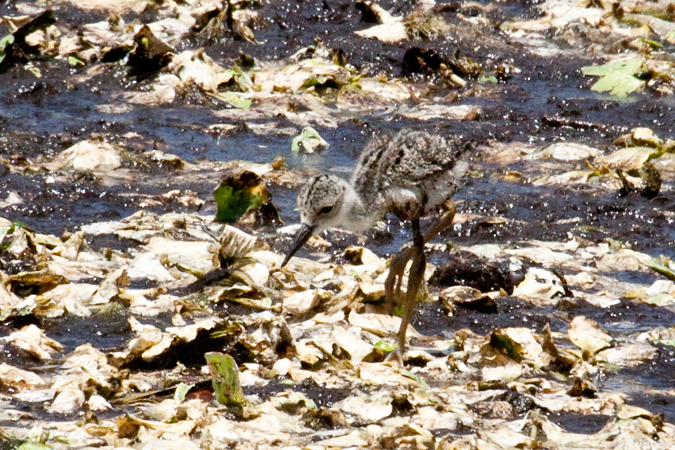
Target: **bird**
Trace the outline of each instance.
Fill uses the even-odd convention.
[[[301,226],[281,266],[283,268],[310,237],[332,227],[337,227],[357,232],[365,232],[390,213],[411,224],[413,244],[401,251],[392,259],[385,285],[385,299],[392,312],[396,304],[403,304],[403,315],[397,336],[396,347],[386,359],[402,363],[406,342],[406,334],[419,288],[423,282],[426,263],[424,244],[452,224],[457,207],[451,199],[461,185],[461,180],[469,166],[465,156],[473,147],[473,142],[458,136],[447,137],[411,129],[403,129],[395,134],[386,134],[373,138],[362,151],[349,181],[330,174],[324,173],[310,177],[301,189],[297,198]],[[425,213],[440,210],[439,217],[423,235],[419,220]],[[409,272],[405,298],[401,298],[401,287],[406,266],[412,258],[412,264]]]

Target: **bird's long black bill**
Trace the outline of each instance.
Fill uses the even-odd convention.
[[[281,265],[283,268],[287,263],[294,255],[304,244],[309,238],[312,234],[315,227],[310,226],[306,224],[302,224],[301,228],[296,235],[295,240],[290,250],[287,254],[284,260]]]

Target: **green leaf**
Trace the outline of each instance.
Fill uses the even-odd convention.
[[[586,76],[600,76],[601,78],[590,89],[597,92],[608,92],[612,95],[620,97],[624,97],[644,86],[646,82],[639,79],[635,76],[644,71],[645,60],[639,57],[629,59],[616,61],[599,66],[587,66],[582,68],[582,74]]]
[[[192,387],[194,387],[194,384],[186,384],[182,382],[181,383],[177,385],[174,396],[174,399],[179,402],[183,402],[185,399],[187,394]]]
[[[675,270],[655,259],[649,259],[644,262],[648,267],[672,280],[675,280]]]
[[[219,100],[224,102],[236,108],[241,109],[249,109],[252,103],[251,99],[246,99],[242,97],[236,93],[232,92],[218,92],[209,94]]]
[[[630,76],[620,73],[612,73],[604,76],[590,88],[592,90],[598,92],[605,92],[609,91],[609,94],[624,98],[629,94],[636,91],[645,85],[645,81],[637,79],[636,77]]]
[[[220,222],[232,223],[237,220],[251,208],[258,206],[263,203],[258,198],[247,192],[237,192],[233,187],[221,185],[214,191],[214,195],[217,205],[216,219]]]
[[[239,92],[246,92],[250,90],[253,85],[253,82],[249,74],[245,72],[238,66],[234,66],[224,71],[225,73],[231,77],[227,80],[221,81],[220,85],[227,84],[229,85],[233,80],[237,87]]]
[[[523,357],[522,358],[523,349],[522,345],[514,341],[506,334],[497,329],[496,331],[491,334],[490,345],[496,349],[501,350],[507,354],[512,359],[517,362],[522,361]]]
[[[590,76],[603,76],[613,72],[624,72],[632,74],[635,74],[640,72],[645,62],[643,58],[639,57],[615,61],[599,66],[586,66],[581,68],[583,75]]]
[[[14,43],[15,39],[13,34],[9,34],[0,39],[0,51],[5,51],[6,47]]]
[[[627,44],[627,47],[635,49],[645,49],[649,46],[649,50],[659,50],[663,48],[663,44],[657,41],[649,39],[643,37],[639,37],[634,39]],[[646,53],[643,50],[642,53]]]
[[[310,127],[307,127],[302,130],[301,134],[295,137],[292,141],[291,150],[294,152],[298,152],[303,151],[307,153],[312,153],[316,151],[323,151],[331,146],[321,137],[317,131]]]
[[[74,67],[81,67],[85,66],[85,62],[79,58],[73,55],[69,55],[67,60],[69,65],[73,66]]]
[[[265,184],[258,176],[251,172],[247,171],[237,173],[229,173],[214,191],[214,197],[217,205],[216,220],[220,222],[230,223],[234,222],[251,209],[257,208],[266,202],[269,197]]]
[[[51,447],[48,446],[40,443],[30,442],[25,442],[16,449],[19,450],[51,450]]]
[[[422,378],[418,375],[411,372],[405,369],[401,369],[401,375],[402,375],[410,379],[411,379],[419,384],[424,387],[427,388],[429,387],[423,378]]]
[[[32,66],[28,66],[24,67],[30,72],[37,78],[41,78],[42,76],[40,69],[36,67]]]
[[[313,86],[322,86],[328,83],[337,87],[338,83],[333,76],[329,75],[318,75],[309,78],[301,85],[300,89],[307,89]]]
[[[498,82],[497,78],[494,76],[485,77],[487,76],[481,76],[476,80],[480,83],[490,82],[491,83],[497,84]]]
[[[388,342],[380,341],[379,341],[375,344],[375,348],[381,351],[386,352],[391,352],[395,350],[397,346],[396,344]]]
[[[4,240],[4,239],[6,236],[10,231],[10,227],[4,226],[6,227],[0,227],[0,245]]]
[[[6,48],[13,44],[15,39],[13,34],[10,34],[0,38],[0,63],[3,61],[6,55]]]
[[[237,365],[233,358],[229,355],[216,352],[209,352],[205,354],[205,358],[210,369],[213,388],[217,399],[222,404],[228,406],[247,406],[248,402],[244,396],[242,388],[238,378],[238,370]]]

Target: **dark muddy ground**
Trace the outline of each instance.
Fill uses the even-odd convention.
[[[59,235],[87,223],[123,218],[137,211],[142,197],[156,198],[172,189],[191,190],[201,199],[209,202],[218,179],[179,185],[172,183],[171,172],[161,168],[141,168],[142,177],[118,185],[106,186],[94,177],[84,176],[69,183],[50,182],[46,173],[18,174],[8,172],[7,165],[21,166],[27,159],[46,158],[95,133],[114,139],[128,132],[138,133],[130,152],[159,149],[191,162],[200,160],[269,162],[281,154],[293,170],[310,167],[347,174],[372,133],[410,127],[448,134],[461,134],[485,145],[488,141],[542,143],[570,141],[607,149],[616,137],[639,125],[648,127],[661,137],[675,137],[675,103],[672,96],[658,97],[647,91],[622,100],[588,90],[592,80],[582,77],[579,68],[594,61],[572,48],[568,57],[543,58],[530,53],[496,29],[484,27],[469,28],[455,17],[458,11],[471,16],[471,11],[457,2],[442,13],[447,21],[460,27],[454,38],[444,42],[411,42],[388,44],[356,37],[353,32],[367,27],[350,0],[267,2],[261,11],[269,26],[255,34],[262,46],[226,37],[216,42],[184,41],[183,49],[205,45],[206,53],[224,66],[230,66],[241,50],[262,61],[287,57],[320,37],[328,48],[342,48],[349,62],[368,74],[404,75],[403,56],[414,45],[449,58],[457,52],[478,62],[489,72],[502,62],[518,67],[522,71],[485,92],[450,89],[439,81],[434,84],[435,97],[458,93],[456,103],[482,106],[483,114],[473,121],[421,121],[385,116],[345,122],[337,129],[315,127],[332,146],[324,155],[292,156],[289,136],[259,136],[245,130],[218,137],[204,131],[210,124],[227,122],[213,115],[215,107],[207,101],[188,103],[179,100],[165,107],[137,107],[131,112],[113,115],[97,112],[95,105],[115,102],[121,89],[145,90],[149,81],[130,78],[121,64],[112,62],[104,74],[77,85],[70,80],[85,70],[68,67],[67,62],[38,58],[32,64],[43,72],[39,79],[18,64],[5,67],[0,79],[0,199],[18,190],[26,203],[0,210],[0,215],[14,221],[20,221],[41,232]],[[634,249],[656,257],[661,254],[675,258],[673,218],[663,213],[675,209],[671,183],[665,182],[661,196],[651,201],[641,197],[620,198],[615,194],[597,195],[595,191],[567,187],[547,188],[492,179],[489,175],[504,169],[484,162],[479,150],[473,156],[472,168],[485,176],[474,176],[457,196],[461,213],[505,217],[505,224],[487,226],[469,221],[442,236],[463,245],[486,243],[516,243],[527,238],[558,242],[574,236],[598,243],[608,238],[631,243]],[[566,331],[569,313],[551,308],[533,308],[510,296],[501,302],[495,315],[460,309],[451,319],[437,304],[421,308],[413,325],[424,334],[451,334],[463,326],[483,334],[496,326],[525,326],[539,330],[548,322],[554,331]],[[660,397],[652,392],[674,386],[675,358],[671,347],[661,346],[658,359],[638,368],[605,374],[601,389],[623,391],[628,381],[641,387],[628,391],[633,402],[675,420],[673,397]],[[673,310],[625,301],[609,310],[579,302],[572,314],[595,318],[604,328],[625,336],[647,327],[672,326],[675,320]],[[106,350],[125,344],[127,330],[124,316],[104,324],[87,324],[41,323],[47,333],[65,345],[65,353],[87,340]],[[371,236],[371,249],[382,256],[395,251],[408,239],[408,231],[391,219],[388,235]],[[86,12],[62,5],[54,9],[58,21],[72,27],[107,19],[106,13]],[[294,206],[295,190],[285,186],[269,186],[285,223],[297,222]],[[499,21],[538,15],[530,2],[503,2],[489,15]],[[156,213],[197,210],[175,202],[147,208]],[[410,12],[409,2],[383,1],[380,5],[396,14]],[[280,252],[290,244],[289,237],[277,238],[268,230],[269,239]],[[123,17],[126,22],[154,20],[152,11]],[[357,238],[331,239],[335,254]],[[0,5],[0,16],[16,14],[12,1]],[[0,329],[5,334],[23,324],[6,322]],[[639,282],[650,284],[659,277],[639,275]],[[448,255],[434,254],[430,261],[440,265]],[[296,125],[283,118],[275,118],[280,127]],[[568,417],[560,420],[570,426],[578,421]],[[560,223],[569,218],[580,218],[578,223]],[[122,245],[94,241],[93,245],[109,246]],[[16,355],[2,354],[0,361],[10,360]],[[599,429],[603,424],[585,424],[578,425]],[[525,170],[515,163],[509,170]]]

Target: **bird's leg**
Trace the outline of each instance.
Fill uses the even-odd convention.
[[[409,260],[413,257],[415,249],[414,246],[406,249],[394,257],[390,264],[389,272],[385,284],[385,296],[388,306],[389,313],[393,314],[397,301],[400,297],[400,293],[404,271]],[[439,218],[423,236],[424,243],[428,242],[432,239],[439,233],[451,225],[457,210],[456,204],[449,199],[442,205],[445,210]]]
[[[451,200],[447,200],[443,205],[444,211],[434,224],[427,231],[424,235],[424,243],[428,242],[432,239],[438,234],[447,228],[451,225],[454,219],[457,209],[457,205]]]
[[[390,264],[389,271],[385,284],[385,297],[389,314],[393,315],[395,307],[397,306],[400,295],[401,284],[406,266],[408,262],[413,256],[415,251],[415,247],[411,247],[404,250],[393,258]]]
[[[413,260],[408,278],[408,282],[404,306],[404,312],[399,330],[397,336],[397,348],[389,355],[388,360],[395,360],[402,365],[402,357],[405,351],[407,330],[414,308],[419,288],[424,279],[424,275],[426,264],[426,259],[424,253],[424,245],[425,241],[420,229],[419,221],[419,217],[415,217],[411,222],[413,233],[413,246],[409,249],[412,254]]]

